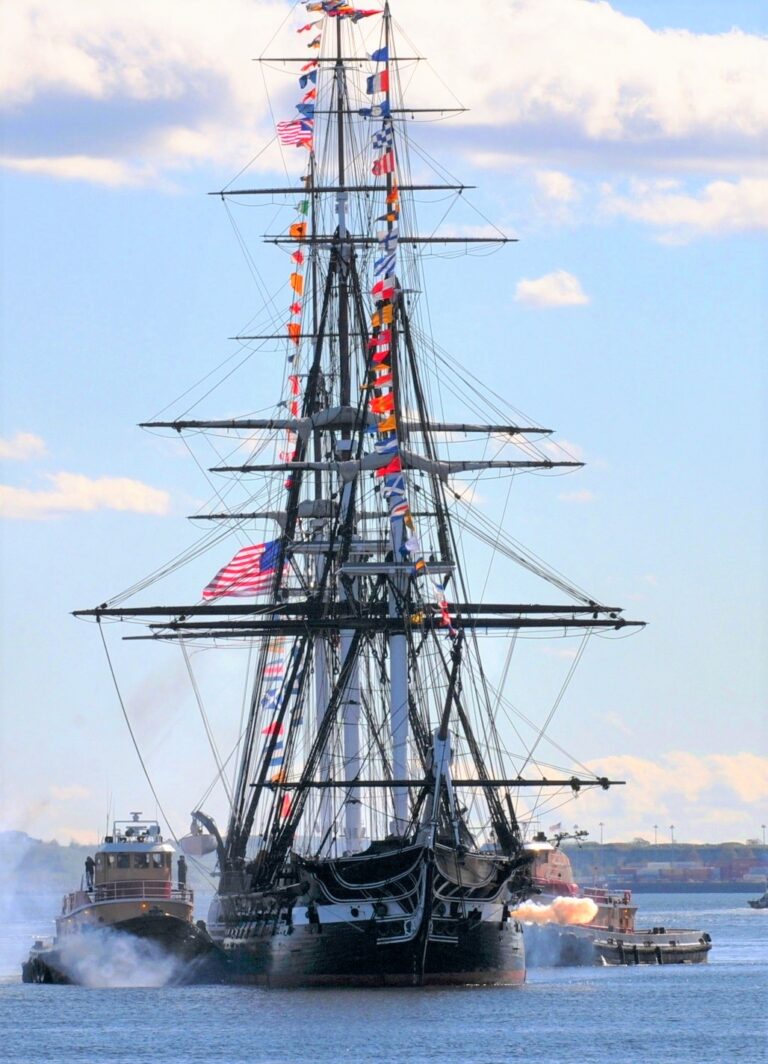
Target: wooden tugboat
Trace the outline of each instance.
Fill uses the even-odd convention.
[[[85,876],[79,889],[64,896],[61,914],[56,918],[56,935],[53,941],[37,940],[22,968],[22,978],[24,982],[61,983],[80,982],[86,970],[89,980],[98,981],[98,972],[88,970],[100,962],[106,936],[125,935],[156,945],[160,954],[177,959],[186,965],[212,952],[212,943],[205,930],[194,922],[194,895],[186,883],[186,867],[183,857],[179,859],[178,879],[174,886],[172,866],[174,847],[164,840],[157,823],[141,819],[141,813],[133,813],[130,821],[115,821],[111,835],[107,835],[93,858],[87,858]],[[77,965],[71,962],[76,953]]]
[[[658,927],[636,928],[637,906],[633,904],[631,891],[580,887],[574,880],[570,861],[559,845],[565,835],[558,836],[554,845],[540,832],[526,847],[533,856],[532,868],[533,900],[540,908],[553,907],[553,920],[542,924],[524,923],[529,963],[560,966],[581,965],[691,964],[706,962],[711,946],[710,934],[699,930]],[[568,906],[558,905],[558,899],[586,900],[592,903],[588,909],[594,914],[584,923],[566,923]]]

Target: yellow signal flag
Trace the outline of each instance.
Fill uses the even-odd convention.
[[[306,222],[297,222],[290,225],[289,230],[289,236],[298,239],[302,239],[306,236],[307,224]]]
[[[391,303],[383,306],[381,312],[381,323],[385,325],[393,323],[394,309]]]
[[[290,274],[290,284],[292,289],[300,296],[303,294],[304,286],[304,279],[301,273],[294,272]]]
[[[395,431],[397,426],[395,414],[391,414],[378,423],[377,429],[380,434]]]

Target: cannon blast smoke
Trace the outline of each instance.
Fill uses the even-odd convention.
[[[554,923],[564,925],[581,925],[588,924],[597,914],[598,908],[594,901],[588,898],[569,898],[564,897],[555,899],[550,903],[545,905],[532,901],[527,901],[512,911],[512,916],[524,923],[542,925]]]

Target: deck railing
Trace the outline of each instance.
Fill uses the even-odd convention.
[[[583,888],[583,894],[597,903],[609,904],[613,903],[624,904],[629,904],[631,900],[631,891],[628,890],[624,891],[611,890],[606,888]]]
[[[194,892],[188,887],[174,887],[169,881],[137,880],[124,880],[100,885],[88,890],[83,890],[71,893],[64,898],[63,912],[66,914],[89,904],[111,901],[143,899],[150,900],[168,900],[193,904]]]

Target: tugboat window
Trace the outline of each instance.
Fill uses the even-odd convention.
[[[152,865],[153,869],[159,869],[163,868],[164,864],[164,855],[161,853],[154,853],[151,855]]]
[[[149,868],[149,859],[150,855],[146,853],[133,854],[133,868],[144,869]]]
[[[131,854],[126,854],[121,853],[116,855],[117,861],[117,869],[125,869],[130,868],[130,860]]]

